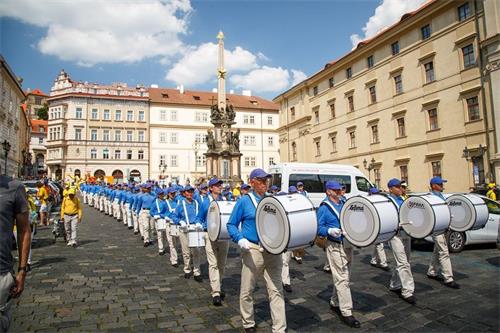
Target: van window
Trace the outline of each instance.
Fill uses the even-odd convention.
[[[289,186],[297,186],[297,183],[300,182],[304,183],[304,188],[307,192],[312,193],[325,193],[325,183],[330,180],[339,182],[342,185],[346,187],[346,193],[351,193],[351,185],[350,176],[346,175],[329,175],[307,174],[291,174],[289,178]]]
[[[373,187],[373,186],[366,178],[358,176],[355,177],[356,181],[356,184],[357,188],[359,191],[368,192],[371,187]]]
[[[281,189],[282,185],[282,174],[280,173],[275,173],[273,174],[272,175],[271,184],[270,186],[274,185]]]

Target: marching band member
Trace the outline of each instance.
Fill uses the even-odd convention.
[[[308,197],[308,192],[304,189],[304,185],[303,182],[299,182],[297,183],[297,187],[298,193],[299,193],[307,197]]]
[[[393,271],[390,282],[389,289],[399,295],[402,299],[410,304],[416,304],[416,299],[414,295],[415,286],[410,264],[411,244],[411,239],[401,228],[398,232],[389,242],[391,248],[393,253],[396,265]],[[387,186],[389,190],[389,198],[397,205],[398,211],[405,199],[402,197],[401,182],[399,179],[394,178],[389,180]]]
[[[281,273],[283,288],[286,292],[292,292],[290,276],[289,271],[289,264],[292,257],[292,251],[287,251],[283,253],[282,254],[282,275]],[[288,193],[289,194],[293,194],[298,193],[297,188],[294,186],[289,186]],[[274,194],[277,195],[279,194]]]
[[[144,243],[144,247],[147,247],[153,244],[151,240],[151,231],[154,227],[153,219],[150,216],[150,208],[155,198],[150,192],[151,184],[148,183],[143,186],[143,194],[140,198],[138,206],[139,222],[141,226],[142,230],[142,234]]]
[[[175,210],[177,206],[177,202],[175,201],[176,191],[174,187],[170,187],[166,189],[167,197],[165,202],[167,206],[167,211],[166,218],[169,223],[167,226],[167,231],[166,235],[170,253],[170,262],[173,267],[178,267],[178,256],[176,248],[176,245],[178,241],[179,236],[172,236],[170,222],[174,221],[174,216]]]
[[[130,191],[129,186],[126,184],[124,184],[123,187],[123,191],[120,202],[122,219],[124,225],[127,226],[128,226],[128,216],[127,212],[126,205]]]
[[[455,289],[460,289],[460,285],[454,281],[451,262],[445,233],[440,233],[442,234],[432,236],[434,243],[434,248],[429,267],[427,272],[427,276],[429,279],[442,280],[445,286]],[[443,183],[448,182],[440,177],[433,177],[430,181],[431,193],[445,200],[445,199],[442,193],[444,189]],[[440,269],[442,277],[442,279],[438,274]]]
[[[99,193],[99,208],[100,212],[104,212],[105,208],[105,194],[106,188],[105,184],[101,184],[100,186]]]
[[[156,192],[156,198],[153,202],[150,209],[150,214],[158,224],[158,221],[166,218],[168,209],[164,197],[165,192],[161,189],[157,188],[155,192]],[[165,254],[164,242],[163,241],[166,235],[166,229],[160,229],[159,230],[157,226],[157,235],[159,255],[161,256]]]
[[[372,255],[371,262],[370,260],[370,265],[374,267],[380,268],[385,271],[389,271],[390,269],[387,263],[387,258],[385,253],[384,246],[384,241],[383,243],[379,243],[375,245],[374,244],[374,249]],[[369,195],[379,194],[380,190],[375,187],[373,187],[369,189]]]
[[[86,204],[88,203],[87,192],[87,183],[85,182],[80,184],[80,191],[82,194],[83,199],[83,203]]]
[[[241,195],[237,198],[240,199],[244,196],[250,192],[251,186],[249,184],[243,183],[240,188]]]
[[[135,197],[134,185],[130,183],[129,187],[129,191],[125,202],[125,211],[127,222],[128,229],[130,230],[134,229],[134,223],[132,215],[132,211],[131,207]]]
[[[252,332],[256,331],[254,318],[253,295],[257,278],[263,276],[267,287],[271,312],[273,332],[286,332],[286,318],[284,298],[281,283],[281,256],[259,251],[259,238],[257,233],[255,217],[257,204],[264,197],[268,186],[267,181],[272,176],[261,169],[257,168],[250,173],[250,183],[254,191],[238,200],[233,210],[227,225],[228,232],[232,240],[240,246],[241,250],[242,266],[240,292],[240,309],[243,326],[246,332]],[[241,224],[241,232],[239,229]]]
[[[209,276],[212,293],[213,306],[221,306],[225,294],[222,292],[221,285],[226,263],[229,246],[228,241],[216,241],[214,242],[209,239],[207,231],[205,233],[205,244],[206,253],[209,269]],[[211,201],[221,201],[226,199],[221,194],[222,181],[214,177],[207,183],[210,191],[206,200],[201,205],[198,217],[200,222],[203,226],[203,230],[207,230],[207,217],[208,211]]]
[[[199,212],[199,203],[195,200],[193,200],[194,188],[190,185],[188,185],[183,188],[185,198],[179,201],[174,214],[174,222],[178,225],[185,231],[181,232],[179,237],[180,239],[184,263],[184,278],[189,279],[191,275],[191,269],[190,260],[192,255],[193,263],[193,270],[194,280],[198,282],[202,281],[200,269],[200,248],[189,248],[188,235],[188,228],[190,225],[195,226],[199,231],[203,228],[201,224],[197,222],[197,216]]]
[[[327,237],[328,243],[326,251],[333,278],[333,293],[330,302],[330,307],[339,315],[340,319],[350,327],[359,328],[361,323],[352,315],[352,299],[349,284],[349,270],[352,259],[352,247],[344,247],[343,242],[342,232],[340,228],[339,214],[344,203],[341,199],[342,186],[337,182],[329,180],[326,184],[326,197],[321,204],[318,210],[318,236]]]
[[[208,196],[208,185],[205,183],[204,183],[199,186],[199,191],[198,195],[195,200],[197,200],[201,207],[204,203],[204,202],[208,201],[209,204],[210,202]]]
[[[138,207],[140,203],[141,199],[143,195],[142,190],[142,186],[139,186],[135,187],[136,192],[134,198],[131,209],[132,209],[132,214],[134,225],[134,235],[140,234],[142,236],[143,233],[141,224],[139,222],[139,216],[140,210]]]

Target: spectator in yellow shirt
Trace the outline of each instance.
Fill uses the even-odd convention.
[[[496,186],[496,184],[494,183],[489,183],[488,186],[488,190],[486,194],[486,196],[490,199],[494,200],[495,201],[497,200],[495,191],[494,190]]]
[[[41,182],[37,182],[36,186],[37,186],[38,190],[37,193],[38,201],[39,199],[41,205],[40,208],[40,217],[41,225],[48,225],[48,221],[47,216],[48,218],[48,205],[47,203],[48,195],[47,191]]]
[[[63,198],[63,201],[61,207],[61,218],[64,223],[68,242],[66,245],[76,247],[77,245],[77,225],[81,222],[82,216],[82,210],[81,205],[79,200],[76,196],[76,191],[73,187],[67,190],[67,196]]]

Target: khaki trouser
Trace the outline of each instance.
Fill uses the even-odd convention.
[[[7,332],[10,326],[12,318],[12,304],[14,303],[10,296],[11,289],[15,284],[15,279],[12,273],[9,272],[4,274],[0,274],[0,332]]]
[[[191,273],[191,267],[190,262],[192,256],[193,262],[193,273],[195,277],[201,275],[200,268],[200,259],[201,248],[190,248],[188,240],[188,232],[180,232],[179,238],[180,240],[183,258],[184,266],[184,273]]]
[[[283,253],[282,254],[282,270],[281,275],[282,283],[286,285],[290,285],[291,284],[290,279],[289,268],[289,264],[291,259],[292,253],[291,251],[287,251]]]
[[[134,229],[134,232],[139,232],[139,227],[138,216],[136,212],[134,210],[132,213],[132,217]]]
[[[389,288],[392,290],[401,289],[401,295],[406,298],[413,295],[415,287],[414,280],[412,275],[410,263],[411,245],[411,238],[403,231],[401,231],[390,240],[390,244],[396,264],[396,266],[393,270]]]
[[[64,223],[66,234],[66,238],[68,242],[76,242],[77,238],[78,214],[72,216],[64,214]]]
[[[159,251],[159,252],[163,252],[165,249],[164,243],[164,239],[166,239],[169,247],[170,257],[170,261],[172,265],[177,264],[178,260],[178,258],[177,251],[175,246],[177,242],[176,238],[174,239],[170,234],[170,225],[168,220],[167,219],[166,229],[161,231],[157,230],[158,247]]]
[[[343,244],[329,241],[326,251],[331,270],[333,281],[333,293],[330,301],[331,305],[339,307],[343,316],[351,316],[353,306],[351,293],[349,285],[350,283],[349,279],[350,275],[349,271],[352,260],[352,247],[348,247],[344,248]]]
[[[220,241],[212,242],[209,238],[207,233],[205,233],[205,246],[207,259],[208,263],[210,284],[212,291],[212,297],[220,296],[222,280],[224,275],[225,267],[229,246],[229,241]]]
[[[432,237],[434,241],[434,248],[429,267],[427,274],[433,276],[437,276],[440,269],[445,283],[453,281],[453,275],[451,262],[447,243],[446,238],[444,233],[439,235]]]
[[[104,212],[106,199],[104,195],[100,195],[99,198],[99,210],[102,212]]]
[[[128,223],[128,221],[127,217],[128,217],[127,213],[126,204],[122,203],[124,204],[121,204],[121,213],[124,226],[125,225],[129,224]]]
[[[285,332],[286,328],[286,318],[284,298],[280,275],[281,273],[282,259],[280,255],[273,255],[267,252],[261,252],[255,249],[242,252],[242,267],[240,293],[240,310],[242,319],[243,327],[248,328],[255,326],[254,314],[253,293],[258,277],[263,276],[265,281],[268,293],[272,320],[272,332]]]
[[[386,255],[384,249],[384,244],[386,243],[381,243],[374,245],[374,247],[373,252],[371,260],[371,264],[379,264],[384,267],[388,266],[387,261]]]
[[[150,215],[150,210],[148,209],[141,209],[139,216],[139,223],[142,229],[141,233],[144,238],[144,243],[150,242],[151,240],[151,231],[155,228],[154,224],[154,220]]]
[[[108,213],[108,215],[113,216],[114,216],[113,213],[113,202],[109,199],[107,199]]]
[[[300,249],[293,250],[292,255],[294,257],[297,259],[302,259],[304,257],[305,253],[305,249],[303,248],[298,248]]]

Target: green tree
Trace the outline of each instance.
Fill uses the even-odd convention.
[[[48,120],[48,105],[46,104],[44,104],[43,107],[39,108],[37,112],[37,115],[38,119],[43,120]]]

